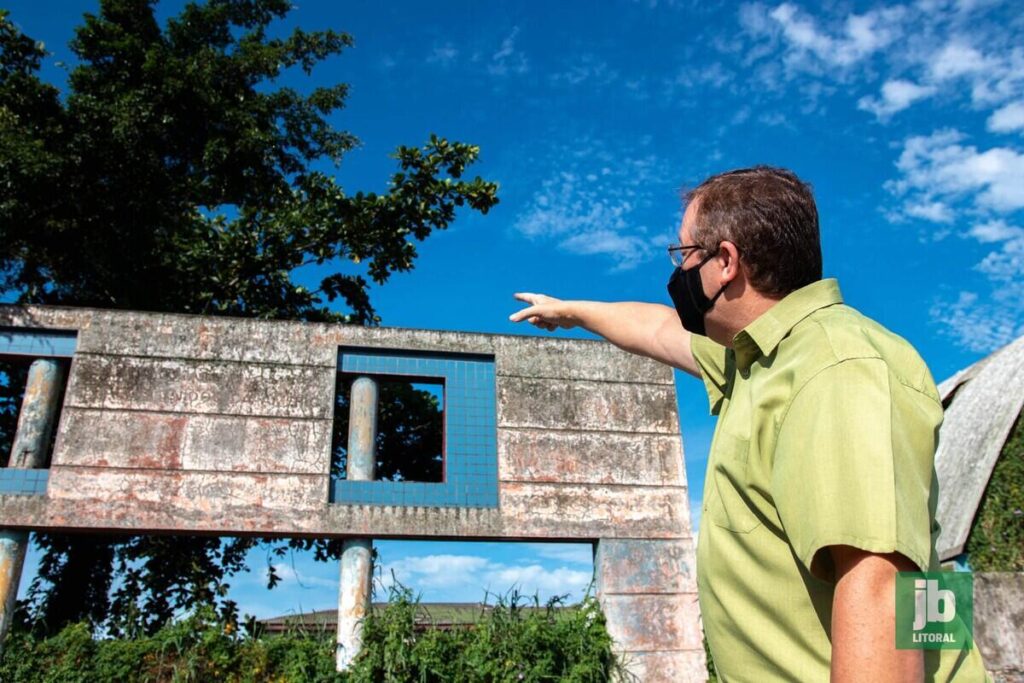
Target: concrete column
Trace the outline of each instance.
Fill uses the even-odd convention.
[[[362,643],[363,621],[370,607],[372,568],[372,539],[350,539],[343,542],[338,608],[338,625],[336,655],[336,667],[339,672],[348,669],[360,650]],[[351,390],[346,475],[349,481],[368,481],[375,479],[378,389],[376,381],[366,376],[354,380]]]
[[[694,549],[690,538],[672,540],[628,539],[599,539],[595,555],[597,597],[604,611],[608,631],[613,640],[613,649],[624,664],[628,674],[624,679],[650,683],[699,683],[707,680],[694,572]]]
[[[45,467],[48,448],[59,407],[64,378],[64,369],[57,360],[41,359],[33,362],[30,369],[8,467],[15,468],[33,469]],[[29,532],[21,530],[0,529],[0,652],[9,629],[29,540]]]

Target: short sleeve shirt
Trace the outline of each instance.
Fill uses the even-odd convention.
[[[907,342],[844,304],[835,280],[821,280],[789,294],[736,335],[731,349],[694,334],[690,347],[702,374],[717,425],[708,462],[697,551],[697,574],[704,629],[722,681],[828,681],[831,656],[831,614],[835,578],[828,546],[846,545],[877,553],[900,552],[925,572],[939,568],[933,544],[939,530],[934,518],[937,493],[933,461],[943,409],[927,366]],[[985,675],[977,649],[926,651],[927,681],[985,681]]]

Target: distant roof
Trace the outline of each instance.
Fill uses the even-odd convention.
[[[493,605],[488,605],[481,603],[439,603],[418,603],[414,623],[416,627],[442,629],[467,626],[477,623],[483,615],[493,609]],[[256,621],[268,632],[278,632],[290,629],[311,630],[334,630],[337,625],[337,608],[312,611],[307,613],[283,615]],[[382,610],[389,605],[385,602],[375,602],[372,606],[372,610]],[[518,609],[528,612],[546,607],[521,606]]]
[[[997,460],[1024,405],[1024,336],[954,375],[937,387],[946,410],[934,464],[940,488],[936,516],[942,531],[935,545],[940,559],[944,561],[962,553],[975,516]]]

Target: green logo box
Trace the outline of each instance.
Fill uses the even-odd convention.
[[[973,645],[973,575],[968,572],[898,572],[895,587],[896,649],[970,649]]]

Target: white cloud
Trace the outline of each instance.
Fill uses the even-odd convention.
[[[1009,285],[1024,278],[1024,238],[1018,233],[1016,237],[1006,240],[999,249],[990,253],[977,265],[977,269],[999,285]]]
[[[567,84],[573,87],[586,82],[589,86],[610,84],[618,80],[619,72],[609,66],[607,62],[592,54],[584,54],[575,58],[564,71],[554,73],[549,77],[553,84]]]
[[[982,107],[995,106],[1024,95],[1024,49],[1016,47],[1010,51],[1001,55],[993,61],[993,65],[990,71],[978,74],[972,79],[971,95],[974,105]]]
[[[495,76],[503,76],[511,74],[525,74],[529,69],[528,61],[526,57],[515,45],[520,29],[517,25],[502,42],[498,50],[494,52],[487,66],[488,73]]]
[[[451,42],[447,42],[442,45],[435,46],[427,58],[427,63],[439,64],[443,66],[449,66],[456,60],[459,55],[459,51]]]
[[[908,196],[907,206],[942,200],[968,198],[977,209],[1010,212],[1024,207],[1024,155],[1009,147],[996,147],[980,152],[975,146],[961,144],[967,137],[958,131],[945,129],[926,136],[914,136],[907,139],[896,165],[903,177],[886,185],[895,194]]]
[[[585,229],[559,243],[559,247],[569,252],[581,255],[606,255],[616,260],[615,272],[629,270],[648,258],[651,251],[650,242],[639,237],[620,234],[613,231],[600,229],[592,230]]]
[[[797,49],[808,50],[820,56],[829,54],[833,48],[833,39],[819,32],[812,18],[805,16],[798,16],[798,8],[794,5],[787,3],[783,3],[770,12],[769,16],[782,27],[783,33],[788,42]]]
[[[709,85],[717,89],[722,87],[730,82],[735,78],[735,74],[729,70],[720,62],[714,62],[708,65],[697,67],[690,65],[682,67],[670,85],[681,86],[688,88],[705,85]]]
[[[893,114],[909,107],[916,102],[934,95],[937,91],[936,86],[921,85],[906,80],[899,79],[886,81],[881,88],[881,100],[867,95],[858,101],[858,108],[873,113],[880,119],[887,119]]]
[[[557,151],[550,163],[559,169],[544,179],[514,223],[514,229],[526,238],[553,242],[560,250],[583,256],[602,256],[613,262],[612,271],[630,270],[653,258],[656,252],[646,226],[637,223],[637,216],[651,206],[655,192],[668,190],[669,185],[677,180],[666,164],[653,154],[643,153],[644,141],[632,146],[641,148],[639,154],[633,149],[611,150],[602,142],[582,139],[577,147]]]
[[[832,113],[854,101],[858,109],[884,122],[930,98],[935,119],[953,122],[963,130],[970,130],[980,115],[990,133],[1024,132],[1024,49],[1009,5],[985,0],[918,0],[901,5],[880,6],[862,14],[846,11],[847,4],[744,3],[737,12],[741,32],[732,32],[733,40],[710,41],[724,54],[739,55],[748,77],[726,86],[748,96],[745,103],[762,112],[783,108]],[[974,350],[990,350],[1021,333],[1024,307],[1024,239],[1014,223],[1024,206],[1024,148],[1013,140],[998,145],[974,140],[947,123],[948,128],[912,132],[897,146],[896,176],[885,184],[899,208],[883,209],[894,223],[916,218],[928,225],[935,240],[956,232],[991,247],[981,253],[973,271],[988,280],[989,290],[964,291],[936,305],[931,315],[956,342]],[[905,118],[899,123],[912,126],[915,119]]]
[[[741,4],[738,10],[738,18],[741,28],[751,36],[758,37],[772,34],[773,27],[765,6],[758,2],[746,2]],[[737,51],[741,49],[741,45],[734,45],[723,38],[723,44],[730,44],[730,50]]]
[[[782,3],[767,14],[781,29],[782,37],[788,48],[786,59],[788,65],[799,68],[813,68],[818,64],[842,68],[850,67],[891,44],[900,35],[901,29],[899,20],[904,13],[899,7],[871,11],[861,15],[851,14],[846,17],[841,30],[834,35],[819,28],[814,18],[790,3]],[[740,16],[747,26],[763,27],[763,23],[750,8]]]
[[[954,339],[956,343],[975,352],[988,352],[1008,343],[1024,332],[1024,236],[1024,230],[1008,222],[1007,217],[1024,207],[1024,155],[1011,148],[998,147],[982,151],[964,143],[966,136],[957,131],[947,129],[925,136],[915,136],[906,140],[897,165],[903,176],[888,185],[892,192],[905,197],[903,214],[936,222],[951,222],[958,215],[983,217],[971,226],[964,236],[995,247],[976,264],[975,270],[985,276],[991,285],[991,292],[987,297],[974,291],[962,291],[954,301],[940,301],[931,310],[931,316],[944,334]]]
[[[954,219],[954,211],[946,204],[939,201],[925,201],[920,203],[908,202],[904,207],[904,213],[909,216],[923,219],[939,223],[951,223]]]
[[[780,112],[768,112],[758,116],[758,121],[763,124],[770,127],[786,127],[794,130],[795,128],[786,116],[786,115]]]
[[[1024,286],[1017,282],[995,291],[991,301],[982,301],[976,292],[961,291],[955,301],[940,301],[931,308],[932,319],[940,325],[940,330],[946,335],[951,337],[960,345],[974,352],[987,353],[1006,345],[1024,333],[1024,325],[1020,322],[1024,313]]]
[[[883,120],[928,97],[942,95],[945,102],[966,99],[979,110],[997,107],[1024,95],[1024,50],[1005,21],[992,21],[982,13],[991,3],[971,3],[970,7],[942,1],[880,7],[864,13],[813,12],[786,1],[773,7],[758,2],[741,4],[737,18],[743,32],[709,42],[725,54],[742,54],[749,94],[756,100],[772,97],[792,98],[794,92],[787,86],[794,83],[807,111],[824,111],[823,103],[806,100],[839,92],[854,94],[862,87],[874,88],[879,79],[883,84],[879,95],[861,94],[856,98],[859,108]],[[833,89],[830,84],[843,84],[842,90]],[[688,59],[689,69],[700,69]]]
[[[593,547],[589,544],[534,543],[530,543],[527,547],[539,557],[577,564],[592,565],[593,561]]]
[[[1024,229],[1014,226],[1009,225],[1005,220],[999,219],[984,223],[973,225],[968,234],[983,243],[1001,242],[1007,240],[1017,238],[1024,237]]]
[[[985,108],[999,105],[1024,93],[1024,51],[1018,48],[999,51],[998,47],[986,53],[969,44],[971,39],[964,36],[954,36],[949,42],[921,60],[926,64],[925,76],[933,82],[947,88],[952,93],[963,92],[962,82],[966,80],[970,87],[971,102],[977,107]],[[984,39],[978,36],[974,41],[981,43]]]
[[[978,50],[960,42],[953,42],[945,46],[930,58],[930,76],[937,81],[943,81],[951,79],[985,72],[991,70],[995,65]]]
[[[554,595],[568,594],[574,598],[580,598],[592,579],[593,572],[564,566],[546,567],[536,562],[513,565],[495,562],[483,557],[463,555],[429,555],[405,558],[384,564],[381,569],[380,580],[385,587],[392,585],[395,580],[417,593],[423,592],[429,595],[428,599],[457,599],[463,601],[484,600],[486,592],[501,595],[514,588],[524,595],[538,594],[542,601]],[[477,595],[466,594],[467,589],[481,592]]]
[[[450,588],[475,583],[474,575],[482,570],[488,565],[489,561],[485,557],[443,554],[441,555],[413,556],[385,564],[381,573],[382,581],[388,586],[393,572],[401,583],[416,590],[423,588]]]
[[[565,567],[549,569],[537,564],[521,566],[504,566],[497,565],[490,567],[484,575],[492,589],[500,594],[514,587],[521,593],[529,595],[536,593],[547,595],[569,594],[574,597],[581,595],[591,581],[593,573]]]
[[[1019,100],[1008,104],[995,111],[989,118],[987,122],[987,127],[990,132],[1010,132],[1019,130],[1024,132],[1024,100]]]
[[[986,299],[975,292],[961,291],[955,301],[940,301],[931,308],[931,315],[944,334],[971,351],[987,353],[1009,343],[1024,333],[1024,229],[1000,219],[973,225],[966,235],[983,244],[996,246],[975,266],[975,270],[986,276],[993,286],[991,293]]]

